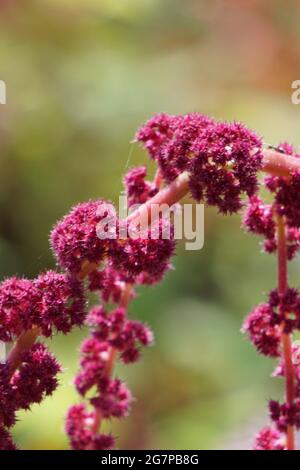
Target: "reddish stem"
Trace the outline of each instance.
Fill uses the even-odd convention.
[[[7,361],[9,365],[10,375],[11,377],[21,363],[21,357],[23,353],[27,351],[32,347],[40,333],[40,330],[37,326],[31,329],[23,332],[17,339],[15,343],[8,356]]]
[[[291,335],[283,332],[282,335],[282,344],[285,375],[286,387],[286,401],[289,406],[293,406],[295,395],[295,379],[294,366],[292,360],[292,354]],[[278,217],[278,290],[279,294],[284,295],[288,287],[287,262],[286,237],[284,221],[282,217]],[[286,444],[287,450],[295,450],[295,437],[294,426],[289,425],[286,434]],[[289,312],[279,311],[285,317]],[[284,330],[284,323],[282,327]]]
[[[282,176],[289,177],[293,171],[300,170],[300,159],[274,150],[268,149],[269,150],[264,150],[263,155],[263,166],[262,170],[267,173],[278,176]]]

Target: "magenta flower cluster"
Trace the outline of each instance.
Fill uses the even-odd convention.
[[[46,346],[41,343],[36,343],[28,350],[20,355],[18,367],[13,373],[8,362],[0,365],[0,416],[1,420],[0,433],[0,449],[5,450],[15,449],[15,446],[10,435],[9,430],[16,422],[16,413],[20,410],[28,410],[35,403],[40,403],[44,397],[49,396],[53,393],[58,384],[57,375],[61,370],[60,366],[53,355],[49,352]]]
[[[289,353],[289,337],[296,331],[300,331],[300,294],[297,289],[291,288],[287,285],[286,262],[293,259],[300,249],[299,206],[295,192],[300,173],[293,172],[289,178],[285,176],[268,176],[265,180],[266,187],[274,196],[273,203],[267,204],[257,195],[252,196],[245,211],[243,221],[246,230],[263,237],[263,249],[268,253],[278,253],[279,265],[279,285],[284,279],[284,285],[270,292],[267,302],[256,306],[246,319],[243,326],[243,331],[247,333],[250,340],[261,354],[278,359],[279,364],[273,376],[285,377],[289,388],[285,402],[281,404],[273,399],[269,403],[269,411],[273,427],[266,427],[257,436],[254,448],[260,450],[281,450],[286,448],[287,442],[291,442],[294,428],[300,429],[300,384],[299,365],[295,360],[295,356],[299,360],[299,349],[293,345],[293,354],[289,368],[284,366],[284,359]],[[285,143],[278,146],[278,150],[297,157],[291,145]],[[283,224],[281,236],[278,228],[279,224]],[[289,435],[288,441],[284,439],[285,434]]]
[[[157,163],[162,176],[168,182],[172,182],[182,171],[188,171],[190,175],[189,183],[192,196],[198,201],[203,201],[218,208],[221,213],[230,213],[237,212],[242,206],[241,196],[245,194],[251,196],[257,192],[257,173],[262,164],[262,143],[260,138],[239,123],[222,123],[196,113],[182,116],[158,115],[148,121],[137,133],[136,140],[142,143],[152,157]]]
[[[133,398],[126,384],[113,374],[116,360],[126,364],[135,363],[140,357],[142,347],[152,344],[153,336],[149,327],[129,317],[129,306],[139,285],[152,285],[160,282],[171,267],[171,259],[175,252],[174,228],[171,221],[161,216],[146,229],[132,225],[132,219],[119,220],[113,205],[101,199],[76,205],[53,229],[50,236],[50,244],[61,272],[48,271],[31,280],[14,277],[0,283],[0,340],[13,345],[5,363],[0,365],[0,449],[16,449],[10,434],[18,410],[29,410],[33,403],[39,403],[56,389],[61,366],[38,337],[48,338],[59,332],[67,334],[76,326],[87,325],[90,333],[81,345],[79,370],[73,382],[82,402],[71,406],[67,414],[65,428],[72,450],[105,450],[115,447],[115,437],[102,431],[102,420],[121,419],[129,413]],[[273,203],[265,203],[258,193],[257,172],[263,168],[263,151],[261,138],[240,123],[223,123],[196,113],[179,116],[161,114],[155,116],[140,128],[135,139],[142,144],[157,165],[155,181],[148,181],[146,166],[130,169],[123,179],[130,209],[137,204],[151,204],[151,198],[169,194],[176,178],[184,173],[188,176],[189,189],[193,198],[216,207],[223,214],[238,212],[245,204],[243,223],[247,231],[263,237],[263,247],[266,252],[278,254],[279,276],[278,288],[271,291],[266,302],[255,307],[244,322],[243,330],[260,353],[278,360],[278,365],[273,375],[285,379],[287,386],[285,402],[269,401],[271,425],[263,428],[256,437],[254,448],[258,450],[281,450],[294,448],[294,429],[300,429],[300,349],[291,343],[291,335],[300,329],[300,293],[287,285],[286,265],[300,249],[300,172],[293,171],[290,176],[269,176],[264,182],[273,197]],[[287,143],[279,145],[278,150],[296,158],[300,157]],[[86,315],[90,293],[99,298],[99,305],[93,306]],[[113,221],[115,229],[113,234],[107,221]],[[169,184],[169,193],[160,186]],[[171,202],[179,202],[180,195]]]
[[[93,270],[87,270],[87,288],[100,296],[102,303],[91,309],[85,322],[90,329],[90,335],[81,345],[80,369],[75,378],[75,386],[78,392],[88,402],[73,406],[68,410],[65,429],[73,449],[88,450],[111,449],[114,445],[115,439],[110,435],[104,434],[100,431],[102,420],[114,418],[121,419],[127,415],[133,398],[127,386],[120,379],[112,377],[114,362],[118,359],[125,364],[134,363],[139,359],[141,347],[150,345],[154,339],[151,330],[140,322],[128,319],[128,304],[134,296],[134,286],[159,282],[170,267],[170,259],[175,249],[175,242],[173,238],[173,228],[161,217],[154,226],[155,238],[149,233],[137,232],[135,238],[117,239],[107,245],[104,266],[95,266],[95,257],[90,256],[88,261]],[[128,194],[135,198],[134,204],[141,196],[144,201],[157,191],[147,191],[152,185],[144,180],[146,173],[132,170],[124,179]],[[112,303],[117,305],[109,312],[104,306]],[[163,238],[164,229],[169,229],[170,238]],[[86,266],[86,258],[80,258],[81,268]],[[64,242],[63,237],[59,239],[62,247]],[[57,226],[53,233],[57,236]],[[117,221],[118,227],[123,222]]]

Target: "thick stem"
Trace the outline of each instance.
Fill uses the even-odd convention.
[[[263,155],[263,171],[272,175],[289,177],[293,171],[300,170],[300,159],[286,154],[284,154],[275,150],[267,149],[269,150],[264,150]]]
[[[292,360],[292,354],[291,335],[284,332],[284,325],[283,323],[282,343],[286,390],[286,401],[289,406],[293,406],[295,395],[295,377],[294,368]],[[284,221],[282,217],[278,217],[278,291],[280,295],[284,295],[288,287],[287,262],[286,237]],[[286,444],[287,450],[295,450],[295,437],[294,426],[289,425],[287,429],[286,438]],[[280,315],[286,316],[289,312],[280,311]]]
[[[21,357],[23,353],[27,351],[32,347],[40,333],[40,330],[37,326],[31,329],[23,332],[17,339],[15,343],[8,356],[7,361],[9,365],[10,375],[11,377],[21,363]]]

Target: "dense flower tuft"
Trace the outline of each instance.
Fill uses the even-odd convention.
[[[49,352],[46,346],[40,343],[35,343],[31,349],[23,353],[21,359],[21,364],[18,369],[13,375],[11,381],[16,400],[16,405],[18,409],[29,409],[32,403],[40,403],[44,397],[52,394],[57,387],[58,384],[57,375],[61,370],[61,368],[55,357]]]
[[[278,401],[272,400],[269,403],[270,416],[272,421],[274,422],[277,428],[281,432],[285,432],[288,426],[294,426],[298,429],[300,429],[300,400],[296,398],[292,405],[286,403],[280,404]]]
[[[198,201],[204,200],[210,205],[218,207],[219,211],[223,213],[237,212],[242,206],[241,195],[253,196],[257,190],[257,173],[262,164],[262,144],[260,139],[251,131],[239,123],[219,123],[213,126],[209,126],[192,145],[191,151],[194,156],[191,165],[190,187],[193,197]]]
[[[113,268],[122,274],[127,282],[134,283],[147,283],[151,284],[162,279],[166,271],[171,268],[170,259],[175,251],[176,243],[174,239],[174,231],[173,226],[163,219],[161,219],[146,231],[135,231],[131,228],[131,236],[125,240],[120,240],[118,244],[113,249],[111,253]]]
[[[47,337],[52,334],[54,328],[64,333],[69,332],[74,325],[80,325],[84,322],[85,308],[85,297],[82,282],[72,277],[52,271],[48,271],[37,278],[33,283],[39,292],[39,301],[37,315],[35,320],[35,324],[41,327],[43,335]]]
[[[125,175],[124,179],[124,183],[128,200],[128,207],[136,205],[142,204],[157,193],[157,189],[154,184],[150,182],[145,180],[147,174],[147,170],[145,166],[142,166],[133,168]]]
[[[273,324],[272,310],[269,304],[260,304],[252,311],[246,319],[243,325],[242,331],[248,334],[250,340],[261,354],[272,357],[280,357],[280,348],[281,336],[280,327]]]
[[[249,199],[249,203],[244,214],[243,223],[246,229],[250,232],[263,236],[267,239],[274,239],[276,226],[273,217],[272,205],[265,204],[259,196],[255,195]]]
[[[74,450],[108,450],[113,448],[114,444],[114,438],[110,435],[99,434],[92,429],[96,418],[95,416],[95,412],[88,412],[84,404],[79,404],[71,407],[67,413],[65,429],[70,441],[71,445]]]
[[[160,170],[162,176],[167,182],[171,182],[183,171],[189,170],[193,155],[191,152],[191,147],[193,143],[201,134],[205,128],[214,123],[212,119],[204,115],[197,113],[190,113],[190,114],[174,116],[168,115],[159,115],[149,120],[137,133],[136,140],[143,143],[144,146],[156,161]],[[163,128],[160,123],[164,124]]]
[[[125,279],[123,275],[112,267],[111,263],[107,263],[106,267],[101,271],[96,270],[92,271],[89,275],[89,281],[88,288],[93,292],[100,291],[102,300],[105,302],[111,301],[114,303],[119,303],[120,301],[125,284]]]
[[[25,279],[21,279],[13,277],[3,281],[0,285],[0,340],[6,342],[12,341],[13,337],[19,335],[23,331],[32,327],[32,320],[36,310],[37,306],[38,292],[32,281]]]
[[[281,435],[279,431],[270,427],[265,427],[260,431],[256,437],[253,449],[261,451],[272,450],[284,450],[283,440]]]
[[[77,274],[85,267],[86,263],[97,264],[102,261],[106,253],[111,242],[110,238],[101,239],[97,234],[97,227],[100,222],[108,217],[115,221],[116,217],[114,209],[110,203],[102,200],[97,200],[79,204],[72,209],[70,213],[57,223],[52,232],[50,237],[51,245],[61,267],[68,269],[71,272]]]
[[[8,363],[0,364],[0,414],[3,426],[10,427],[15,424],[16,418],[15,414],[17,406],[16,401],[15,392],[10,382],[10,372]]]
[[[162,113],[156,115],[150,119],[137,131],[135,139],[142,144],[149,153],[152,158],[156,159],[163,145],[171,139],[173,135],[174,131],[174,124],[178,118],[178,117]]]
[[[108,418],[113,417],[120,418],[124,417],[128,414],[130,405],[132,401],[132,396],[126,385],[118,379],[108,379],[103,381],[100,386],[100,394],[97,396],[91,399],[91,404],[92,403],[94,407],[100,410],[101,414],[104,418]]]
[[[284,324],[284,332],[288,334],[292,332],[295,327],[299,329],[300,325],[300,295],[297,289],[292,288],[288,288],[284,294],[280,294],[277,289],[272,290],[269,295],[269,305],[271,309],[272,313],[272,322],[277,325]]]
[[[0,426],[0,450],[17,450],[15,445],[10,434],[9,433],[4,427]]]

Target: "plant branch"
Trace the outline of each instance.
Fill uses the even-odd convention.
[[[284,321],[281,329],[283,329],[282,338],[282,345],[285,376],[286,388],[286,402],[290,407],[294,405],[295,385],[295,379],[294,366],[292,360],[292,354],[291,335],[284,332]],[[288,287],[287,264],[286,239],[285,226],[283,217],[278,217],[278,291],[280,295],[284,295]],[[287,450],[295,450],[295,437],[294,426],[288,424],[286,435],[286,444]],[[283,316],[286,316],[288,312],[280,311]]]

